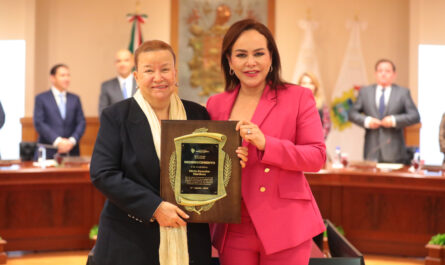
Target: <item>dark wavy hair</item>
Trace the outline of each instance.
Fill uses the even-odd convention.
[[[267,42],[267,46],[272,59],[272,71],[267,74],[266,83],[270,85],[271,89],[277,89],[284,88],[285,82],[280,78],[281,70],[281,64],[278,49],[272,34],[268,28],[263,24],[252,19],[244,19],[233,24],[226,33],[223,39],[221,57],[221,68],[222,68],[225,80],[225,90],[230,91],[234,90],[236,86],[240,84],[240,82],[236,75],[230,75],[230,67],[228,59],[231,55],[233,46],[234,44],[242,33],[248,30],[255,30],[266,38]]]

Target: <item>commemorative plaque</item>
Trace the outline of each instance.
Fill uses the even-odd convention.
[[[235,130],[236,121],[166,120],[161,122],[161,197],[165,200],[175,204],[185,211],[190,217],[187,222],[211,222],[240,223],[241,185],[241,167],[235,151],[242,144],[239,132]]]

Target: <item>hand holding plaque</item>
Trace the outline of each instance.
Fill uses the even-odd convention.
[[[191,216],[189,222],[240,222],[240,178],[241,168],[236,151],[241,142],[239,134],[235,129],[236,122],[230,121],[172,121],[162,121],[161,152],[161,198],[177,205]]]

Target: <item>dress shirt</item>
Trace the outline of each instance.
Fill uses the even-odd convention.
[[[58,106],[61,104],[60,99],[60,94],[62,94],[62,97],[64,101],[64,102],[66,107],[66,91],[60,91],[56,88],[55,87],[51,87],[51,90]]]
[[[60,94],[64,95],[62,97],[64,101],[66,108],[67,104],[66,91],[60,91],[56,88],[53,86],[52,85],[51,90],[52,92],[56,102],[59,107],[60,103],[60,100],[61,99]],[[53,146],[57,147],[57,146],[60,142],[62,139],[62,137],[58,136],[53,143]],[[74,137],[70,137],[69,140],[74,144],[72,145],[76,145],[77,142],[75,138]],[[66,110],[66,114],[67,116],[67,112]]]
[[[124,78],[120,76],[117,77],[119,82],[122,93],[123,93],[123,88],[122,86],[125,81],[125,83],[126,93],[127,97],[132,97],[133,83],[133,75],[132,73],[126,78]]]
[[[377,84],[376,91],[376,95],[375,100],[377,109],[379,109],[380,102],[380,98],[382,94],[382,86],[378,85]],[[384,92],[384,98],[385,106],[388,107],[388,104],[391,91],[391,86],[386,86]],[[369,125],[370,121],[372,117],[370,116],[365,117],[364,126],[366,128],[370,128]],[[395,127],[396,125],[396,121],[394,116],[392,115],[391,114],[392,123],[392,127]]]

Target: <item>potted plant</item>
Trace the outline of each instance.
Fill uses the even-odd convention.
[[[425,260],[425,265],[445,265],[445,233],[443,234],[438,234],[432,237],[428,244],[427,243],[426,247],[428,251],[428,255]]]
[[[97,239],[98,231],[98,225],[94,225],[90,230],[89,234],[89,238],[95,243]]]
[[[1,238],[1,235],[0,237],[0,264],[6,264],[6,261],[7,257],[5,251],[5,246],[7,242]]]

